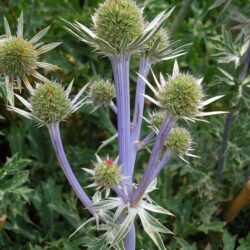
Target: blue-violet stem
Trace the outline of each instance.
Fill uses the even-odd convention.
[[[141,131],[142,121],[144,106],[144,97],[146,85],[144,81],[140,76],[142,76],[145,78],[147,78],[151,63],[150,59],[147,57],[142,57],[140,61],[139,75],[138,78],[137,83],[135,100],[134,109],[133,119],[131,135],[132,151],[132,172],[133,174],[136,157],[137,151],[136,141],[137,143],[140,139],[140,135]]]
[[[140,149],[140,147],[144,147],[145,146],[151,141],[155,134],[155,132],[154,131],[150,131],[152,132],[149,132],[149,134],[137,144],[140,146],[136,148]]]
[[[159,132],[156,138],[155,145],[154,143],[153,149],[148,162],[147,167],[140,183],[137,189],[132,193],[131,198],[131,204],[135,204],[143,197],[144,193],[151,182],[152,180],[152,176],[156,167],[161,153],[169,133],[174,126],[176,122],[176,119],[171,117],[169,113],[167,113],[164,121],[160,128]]]
[[[157,177],[160,172],[166,164],[171,156],[171,150],[167,150],[167,151],[163,157],[162,158],[160,162],[155,169],[153,174],[151,180],[152,181]]]
[[[91,200],[88,196],[84,191],[76,178],[68,162],[63,146],[61,139],[59,127],[59,123],[55,123],[48,126],[49,132],[53,147],[57,157],[59,163],[68,181],[72,187],[77,196],[85,207],[94,215],[96,213],[89,207],[93,204]]]
[[[134,223],[133,223],[130,230],[125,238],[124,243],[125,249],[128,250],[135,250],[136,244],[135,231],[135,227]]]
[[[110,58],[112,65],[116,91],[117,120],[118,134],[119,161],[119,162],[122,167],[124,176],[130,177],[128,181],[129,194],[132,187],[132,176],[131,159],[130,136],[130,92],[129,73],[129,69],[130,55],[121,54],[114,57]]]

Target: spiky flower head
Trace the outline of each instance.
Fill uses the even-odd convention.
[[[144,95],[147,99],[151,101],[166,111],[170,113],[173,117],[180,118],[193,121],[198,120],[197,117],[219,114],[228,113],[223,111],[207,112],[203,112],[204,107],[209,104],[219,99],[224,96],[218,96],[211,98],[207,100],[204,100],[204,95],[201,83],[203,79],[198,79],[193,76],[189,74],[184,74],[179,72],[179,68],[177,62],[175,62],[172,77],[171,75],[167,81],[161,73],[159,82],[152,71],[152,73],[157,87],[157,89],[142,76],[140,76],[150,88],[153,92],[156,98],[154,99],[148,95]]]
[[[121,174],[121,170],[120,166],[111,159],[106,159],[101,161],[98,161],[95,165],[94,173],[95,171],[95,173],[93,177],[97,185],[106,188],[116,188],[120,181],[122,176]]]
[[[94,106],[108,105],[116,95],[115,88],[114,84],[107,80],[100,79],[100,80],[95,81],[90,84],[90,88],[88,98],[89,96],[89,102]]]
[[[47,81],[42,83],[38,83],[36,88],[33,92],[29,102],[22,97],[16,94],[16,96],[24,105],[29,111],[26,111],[12,106],[8,107],[13,111],[20,114],[25,117],[29,119],[35,120],[39,125],[49,125],[60,122],[66,119],[68,115],[78,110],[86,101],[86,96],[79,101],[78,101],[81,96],[88,86],[88,85],[84,86],[72,100],[69,96],[73,83],[73,81],[70,83],[66,90],[58,83],[54,81]]]
[[[119,51],[122,43],[126,39],[129,44],[130,43],[140,36],[143,32],[144,26],[144,22],[142,14],[142,9],[138,7],[135,1],[131,0],[107,0],[100,4],[94,15],[93,19],[94,23],[94,28],[98,37],[108,42],[111,46]]]
[[[7,94],[8,100],[11,105],[14,105],[14,94],[13,89],[16,84],[20,91],[22,90],[22,82],[31,93],[34,90],[29,81],[28,77],[32,76],[37,79],[41,81],[45,81],[47,80],[44,76],[37,72],[37,68],[41,68],[49,70],[53,70],[58,68],[57,66],[42,62],[38,60],[39,56],[51,50],[59,45],[61,43],[53,43],[46,45],[41,46],[44,43],[38,43],[39,40],[46,34],[50,27],[48,27],[41,31],[37,34],[30,40],[25,39],[23,36],[23,14],[21,14],[18,20],[17,31],[17,35],[12,35],[8,22],[6,18],[4,18],[4,26],[6,35],[1,38],[0,43],[0,74],[3,74],[5,77],[5,81],[7,90]]]
[[[163,87],[159,93],[159,101],[162,108],[169,112],[173,115],[179,117],[194,117],[198,112],[200,103],[203,97],[203,93],[202,88],[200,84],[198,84],[198,79],[197,79],[191,75],[187,74],[179,74],[176,78],[172,79]]]
[[[161,28],[148,42],[146,45],[146,52],[150,57],[150,58],[154,60],[155,58],[157,62],[157,60],[155,57],[155,55],[160,54],[165,51],[168,47],[169,49],[170,43],[169,36],[167,32],[164,28]]]
[[[177,128],[172,129],[167,139],[166,144],[167,149],[171,150],[174,153],[178,155],[183,157],[185,155],[190,151],[192,141],[191,136],[188,130],[184,128],[179,127],[175,127]]]
[[[30,43],[25,40],[21,38],[10,38],[5,41],[0,47],[0,73],[6,75],[15,75],[19,77],[23,77],[23,76],[31,74],[35,65],[36,57],[35,51],[33,47]]]
[[[151,113],[149,113],[149,118],[144,118],[149,125],[149,127],[153,129],[157,134],[166,116],[166,112],[162,110],[158,110],[160,111],[154,111]]]
[[[124,53],[129,55],[133,53],[141,52],[145,47],[146,43],[152,38],[163,25],[172,12],[174,8],[173,8],[168,11],[164,11],[158,15],[145,27],[143,16],[143,10],[137,6],[136,2],[132,0],[105,0],[97,9],[93,17],[93,31],[77,21],[73,23],[64,20],[66,24],[65,28],[81,41],[88,44],[96,49],[99,53],[112,58]]]
[[[55,82],[46,82],[43,84],[39,85],[39,86],[34,93],[31,100],[32,108],[32,112],[34,116],[45,123],[50,124],[54,123],[59,122],[65,118],[70,111],[70,102],[65,93],[63,87],[59,84]]]
[[[92,169],[83,168],[84,171],[92,175],[91,179],[95,182],[87,187],[95,187],[99,190],[100,189],[104,189],[106,192],[106,197],[109,196],[110,190],[115,188],[118,187],[119,184],[123,178],[121,170],[121,168],[118,164],[118,157],[114,160],[108,156],[107,157],[103,159],[96,155],[96,162],[94,163],[94,167],[93,171]]]

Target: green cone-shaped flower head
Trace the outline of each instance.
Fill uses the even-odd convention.
[[[55,82],[46,82],[43,84],[39,85],[34,94],[31,101],[32,107],[32,115],[46,124],[50,124],[61,121],[69,114],[71,110],[70,101],[66,95],[65,91],[61,85]]]
[[[122,178],[121,170],[120,166],[111,159],[105,159],[107,160],[98,161],[98,162],[95,166],[94,173],[94,177],[93,175],[94,180],[97,185],[97,186],[107,188],[115,188],[119,183]]]
[[[161,107],[175,116],[184,117],[194,117],[199,111],[200,106],[202,101],[203,94],[201,85],[200,85],[198,80],[192,76],[188,74],[180,74],[171,80],[163,87],[159,93],[159,100]]]
[[[143,33],[144,23],[142,15],[142,10],[137,6],[135,1],[131,0],[107,0],[100,4],[93,18],[94,22],[94,27],[96,31],[97,36],[102,39],[108,42],[111,46],[119,51],[121,44],[126,38],[129,43],[133,41]]]
[[[174,153],[175,153],[180,156],[184,156],[184,155],[188,154],[189,151],[191,147],[191,142],[192,142],[190,134],[188,130],[183,128],[178,127],[173,129],[172,130],[169,134],[166,144],[167,148],[169,149]]]
[[[116,95],[115,90],[114,84],[107,80],[98,80],[94,82],[91,85],[89,93],[89,97],[90,101],[93,105],[93,106],[106,105],[104,104],[108,105]]]
[[[150,121],[150,126],[155,128],[160,129],[161,126],[166,116],[166,112],[164,111],[159,111],[155,112],[154,111],[151,115],[150,113],[150,118],[149,123]]]
[[[152,48],[155,44],[157,41],[157,45],[153,53],[154,54],[158,53],[165,49],[170,45],[169,41],[169,37],[167,31],[163,28],[162,28],[148,41],[147,46],[148,50],[152,49]]]
[[[25,75],[29,75],[32,71],[33,72],[36,65],[36,56],[35,51],[32,44],[22,38],[13,38],[9,39],[6,39],[4,42],[0,43],[0,73],[6,75],[14,76],[18,76],[21,77]]]

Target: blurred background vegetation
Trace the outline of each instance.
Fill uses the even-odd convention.
[[[224,221],[225,212],[235,198],[242,189],[249,175],[250,153],[249,69],[245,70],[245,75],[243,81],[240,76],[244,69],[250,32],[250,0],[183,0],[142,0],[138,3],[146,6],[145,11],[148,19],[152,19],[158,12],[175,5],[176,9],[168,21],[166,26],[172,34],[171,40],[181,39],[181,43],[192,43],[186,54],[178,60],[182,69],[204,77],[206,92],[209,97],[218,94],[227,95],[209,108],[213,110],[228,110],[232,115],[231,119],[225,115],[209,118],[209,123],[189,124],[195,143],[196,154],[201,157],[191,161],[189,165],[186,164],[174,157],[161,174],[158,183],[159,190],[153,193],[154,199],[162,206],[167,208],[175,214],[174,218],[159,217],[161,221],[174,231],[175,236],[165,236],[164,241],[170,250],[178,249],[189,250],[201,249],[250,250],[250,204],[246,205],[235,219],[228,223]],[[52,150],[46,128],[36,128],[32,123],[6,111],[5,90],[1,82],[0,93],[2,97],[0,103],[0,250],[16,250],[65,249],[69,250],[86,249],[83,245],[87,244],[93,236],[91,231],[84,230],[70,240],[69,235],[89,217],[88,213],[76,198],[59,167]],[[95,77],[112,78],[110,64],[106,58],[100,58],[87,46],[79,42],[64,29],[60,17],[70,21],[76,20],[91,26],[91,15],[100,0],[0,0],[0,34],[4,34],[3,17],[7,17],[14,31],[17,18],[23,10],[25,19],[25,35],[30,38],[41,29],[51,25],[51,29],[45,39],[48,42],[62,41],[62,45],[44,56],[46,61],[62,67],[59,71],[48,76],[65,84],[75,78],[75,91]],[[73,115],[62,127],[63,139],[68,156],[74,170],[82,185],[87,186],[88,178],[80,168],[91,167],[94,154],[102,141],[113,135],[116,130],[115,118],[105,107],[89,115],[90,107],[83,107],[78,113]],[[155,249],[154,245],[142,231],[138,223],[137,249]],[[138,157],[135,180],[139,180],[149,154],[143,150]],[[132,98],[134,93],[138,60],[134,58],[131,69]],[[169,73],[173,64],[172,60],[154,66],[154,70]],[[118,149],[114,143],[103,150],[103,154],[115,155]],[[146,102],[146,111],[154,108],[152,104]],[[222,147],[223,138],[228,147]],[[149,130],[145,124],[143,134]],[[218,170],[218,165],[223,166],[222,171]],[[183,12],[178,16],[178,12],[182,8]]]

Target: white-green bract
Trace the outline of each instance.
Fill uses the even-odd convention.
[[[152,73],[156,87],[151,84],[147,79],[142,76],[139,75],[144,81],[147,85],[152,91],[154,93],[155,99],[148,95],[144,94],[144,97],[156,105],[162,108],[162,107],[159,100],[159,94],[162,89],[172,80],[176,78],[180,73],[179,67],[177,61],[175,61],[173,69],[172,75],[168,76],[169,78],[170,79],[166,80],[161,73],[160,76],[160,80],[157,79],[153,71],[152,72]],[[220,111],[204,112],[203,110],[206,106],[215,101],[223,97],[223,95],[219,95],[205,100],[201,99],[199,104],[198,105],[198,112],[194,115],[190,117],[191,116],[185,116],[177,117],[183,119],[187,121],[193,121],[193,122],[198,120],[201,121],[206,121],[199,118],[200,117],[228,113],[224,111]],[[197,85],[199,85],[202,89],[202,84],[203,78],[199,79],[197,79]]]
[[[112,213],[110,225],[105,225],[107,232],[98,239],[90,244],[94,245],[99,241],[108,246],[114,247],[116,249],[124,249],[122,241],[129,231],[136,217],[139,217],[141,221],[144,230],[155,243],[160,250],[165,250],[166,248],[161,238],[160,233],[172,234],[172,232],[159,222],[160,221],[156,219],[148,212],[158,213],[173,216],[173,214],[167,210],[161,207],[157,204],[149,197],[149,193],[155,190],[157,185],[156,178],[150,185],[145,192],[144,195],[137,204],[130,206],[129,202],[124,202],[124,200],[119,197],[117,198],[111,198],[98,202],[92,206],[93,209],[107,213]],[[126,215],[121,225],[118,221],[118,218],[125,209]],[[116,247],[120,245],[120,248]]]
[[[22,74],[18,74],[18,69],[14,72],[2,72],[5,77],[5,82],[8,96],[8,100],[11,105],[14,105],[14,94],[13,90],[15,83],[21,92],[22,86],[22,82],[28,90],[32,93],[33,91],[33,87],[27,77],[32,76],[40,81],[44,81],[48,80],[36,70],[40,68],[48,70],[54,70],[59,68],[54,65],[44,62],[39,61],[38,58],[41,55],[53,49],[62,43],[56,42],[45,45],[43,42],[39,42],[42,37],[49,31],[50,26],[42,30],[29,40],[26,40],[23,36],[23,15],[22,13],[18,19],[17,30],[16,36],[12,34],[9,24],[6,18],[4,18],[4,23],[5,35],[0,37],[0,48],[4,46],[7,43],[16,40],[20,43],[25,46],[25,45],[29,47],[28,49],[31,50],[32,56],[29,67],[29,70],[22,70]],[[18,63],[22,64],[23,62],[21,59]],[[0,75],[2,70],[0,64]],[[12,51],[15,53],[15,50]]]
[[[75,112],[85,104],[86,98],[87,97],[81,98],[81,97],[83,93],[84,93],[88,86],[89,85],[85,85],[77,94],[77,95],[72,98],[70,98],[70,94],[73,84],[74,80],[73,79],[65,90],[65,96],[69,101],[70,105],[70,109],[68,113],[65,115],[61,121],[65,120],[67,116]],[[38,126],[50,125],[41,120],[33,114],[32,105],[29,101],[25,100],[21,95],[15,94],[15,95],[19,100],[27,109],[27,111],[13,106],[9,106],[9,109],[19,114],[24,117],[34,121],[38,124]],[[36,88],[32,93],[32,95],[34,95],[36,90],[42,83],[36,83]]]

